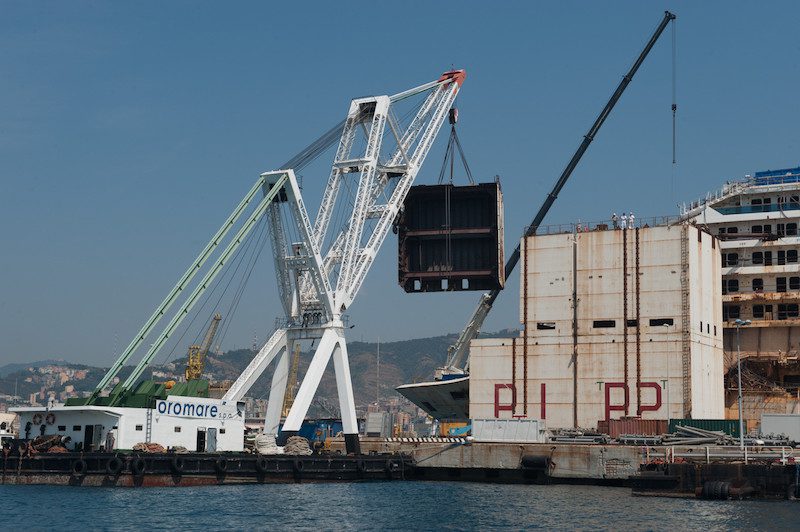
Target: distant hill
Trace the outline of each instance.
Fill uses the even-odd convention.
[[[49,365],[63,364],[67,364],[66,361],[59,359],[50,359],[48,360],[44,360],[26,363],[12,363],[0,366],[0,377],[4,377],[12,373],[32,367],[36,368]]]
[[[386,398],[395,395],[394,388],[402,384],[432,379],[435,368],[445,365],[448,347],[457,339],[456,333],[442,336],[380,343],[380,396]],[[85,379],[78,382],[71,381],[47,386],[57,392],[63,390],[64,385],[73,385],[79,391],[93,389],[108,369],[68,363],[61,360],[44,360],[25,364],[10,364],[0,367],[0,393],[11,394],[16,390],[22,398],[38,391],[45,384],[42,377],[32,374],[28,369],[54,365],[87,370]],[[377,343],[353,341],[347,345],[356,405],[363,407],[376,399],[377,370],[376,365]],[[249,349],[230,350],[222,355],[208,355],[206,362],[206,373],[213,375],[214,380],[235,380],[252,359],[255,353]],[[332,361],[330,361],[317,394],[333,403],[339,404]],[[151,367],[146,377],[150,378],[153,373],[182,374],[187,358],[182,357],[165,364]],[[271,367],[253,386],[248,395],[257,398],[268,398],[271,377]],[[298,375],[302,378],[310,362],[312,352],[301,353]],[[499,332],[482,334],[481,337],[508,337],[517,335],[516,330],[504,330]],[[119,374],[123,378],[130,373],[131,367],[125,367]]]

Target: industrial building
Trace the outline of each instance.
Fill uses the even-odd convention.
[[[686,225],[616,229],[603,224],[589,231],[537,235],[524,238],[521,244],[520,320],[523,327],[519,337],[472,340],[468,412],[472,419],[509,418],[531,418],[544,420],[549,428],[596,427],[598,421],[629,416],[651,419],[724,417],[722,325],[719,242],[716,237],[693,225]]]
[[[800,364],[798,360],[798,344],[800,340],[800,276],[798,223],[800,219],[800,167],[759,172],[740,181],[728,182],[721,190],[683,208],[682,217],[705,228],[720,239],[722,303],[728,418],[738,418],[738,382],[736,370],[737,346],[741,347],[744,406],[743,412],[750,428],[759,426],[761,413],[783,414],[797,412],[800,408]],[[741,342],[737,343],[737,320],[750,321],[739,330]]]

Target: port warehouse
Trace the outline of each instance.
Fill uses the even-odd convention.
[[[724,417],[720,283],[720,254],[717,238],[694,226],[681,225],[618,230],[611,228],[564,234],[545,234],[524,238],[520,287],[520,337],[473,340],[471,348],[469,411],[471,418],[531,418],[545,420],[549,428],[596,427],[599,421],[633,416],[651,419]]]

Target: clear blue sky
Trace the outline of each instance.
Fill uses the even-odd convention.
[[[461,139],[476,177],[501,176],[506,202],[506,246],[510,248],[666,9],[677,12],[679,148],[674,190],[671,184],[671,37],[668,32],[655,47],[547,218],[550,223],[605,219],[613,211],[634,209],[638,217],[675,213],[677,201],[690,199],[755,170],[799,164],[800,5],[795,2],[280,2],[0,2],[0,363],[60,357],[77,362],[110,365],[114,350],[127,342],[261,171],[276,167],[345,115],[350,98],[366,94],[390,94],[433,79],[453,65],[469,71],[459,100]],[[396,241],[389,237],[351,313],[353,339],[403,339],[460,330],[479,294],[406,295],[396,284]],[[279,313],[271,261],[262,259],[223,348],[249,345],[256,330],[261,341]],[[514,274],[487,325],[488,330],[518,326],[517,278]],[[303,175],[312,212],[328,172],[323,169]],[[435,181],[445,135],[441,135],[418,182]]]

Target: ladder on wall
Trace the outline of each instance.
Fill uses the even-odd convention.
[[[681,297],[682,343],[681,353],[682,357],[682,398],[683,418],[691,418],[691,356],[690,333],[691,328],[690,317],[689,288],[689,261],[688,238],[688,224],[683,224],[681,234]]]
[[[153,408],[147,408],[146,411],[145,437],[145,443],[151,443],[152,439],[152,424]]]

